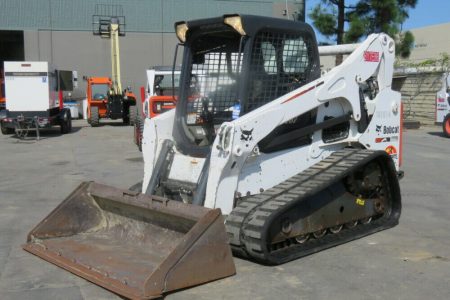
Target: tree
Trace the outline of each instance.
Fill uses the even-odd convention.
[[[355,42],[364,36],[374,33],[385,32],[396,40],[397,48],[397,54],[404,58],[409,57],[414,41],[414,37],[410,31],[401,32],[401,24],[409,17],[408,10],[416,6],[418,0],[360,0],[356,5],[355,9],[347,15],[349,20],[349,27],[345,37],[345,42]]]
[[[401,24],[409,17],[408,10],[415,7],[417,0],[360,0],[354,5],[348,5],[345,0],[322,0],[319,4],[315,6],[309,16],[312,20],[314,26],[320,33],[328,38],[332,38],[336,37],[336,43],[341,44],[351,42],[356,42],[363,37],[373,33],[384,32],[396,39],[397,45],[397,53],[403,57],[408,57],[411,49],[414,42],[414,38],[411,32],[401,32]],[[336,66],[342,62],[342,56],[336,56]],[[345,31],[346,23],[349,25],[347,31]]]
[[[345,16],[346,10],[355,7],[350,7],[345,5],[345,0],[322,0],[319,4],[315,6],[309,16],[312,19],[314,27],[322,34],[328,38],[336,36],[336,40],[337,44],[342,44],[344,41],[344,29],[346,20]]]
[[[346,16],[346,11],[354,9],[354,7],[348,6],[345,5],[345,0],[322,0],[319,4],[315,6],[309,16],[312,19],[314,27],[323,35],[329,38],[336,36],[336,40],[337,44],[343,44],[345,31],[344,30],[345,26],[345,22],[349,22]],[[343,59],[342,55],[336,55],[336,65],[341,64]]]

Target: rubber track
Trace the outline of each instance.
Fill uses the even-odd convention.
[[[394,166],[391,159],[382,151],[375,151],[352,149],[345,149],[335,152],[327,158],[304,171],[273,187],[257,195],[244,197],[226,219],[226,227],[233,253],[238,256],[253,259],[265,264],[279,264],[361,237],[374,232],[392,227],[397,224],[400,213],[400,194]],[[383,155],[390,163],[387,169],[389,173],[390,194],[397,198],[392,200],[398,202],[397,208],[389,216],[380,218],[366,225],[359,225],[351,229],[346,229],[336,234],[328,234],[322,238],[311,240],[304,244],[296,244],[271,252],[267,247],[267,232],[274,220],[285,211],[293,208],[307,197],[325,189],[332,184],[341,180],[359,167]]]

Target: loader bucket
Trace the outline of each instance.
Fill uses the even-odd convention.
[[[235,268],[225,229],[223,218],[219,209],[209,209],[162,198],[119,189],[91,182],[83,183],[29,233],[24,249],[56,265],[125,297],[135,299],[149,299],[156,298],[167,292],[200,284],[235,274]]]

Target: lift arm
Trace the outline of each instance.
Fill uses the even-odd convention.
[[[116,96],[122,92],[121,78],[120,65],[120,59],[119,36],[119,22],[117,18],[112,18],[110,26],[111,50],[112,77],[112,88]]]

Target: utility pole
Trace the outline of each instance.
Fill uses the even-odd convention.
[[[305,6],[306,0],[297,0],[291,2],[291,10],[292,8],[294,9],[292,13],[292,18],[294,21],[298,21],[305,22]],[[289,1],[285,0],[285,8],[283,12],[283,16],[286,16],[287,19],[289,19],[289,7],[288,2]]]
[[[306,21],[306,16],[305,12],[306,0],[299,0],[295,2],[295,4],[297,9],[293,12],[294,20],[304,22]]]

